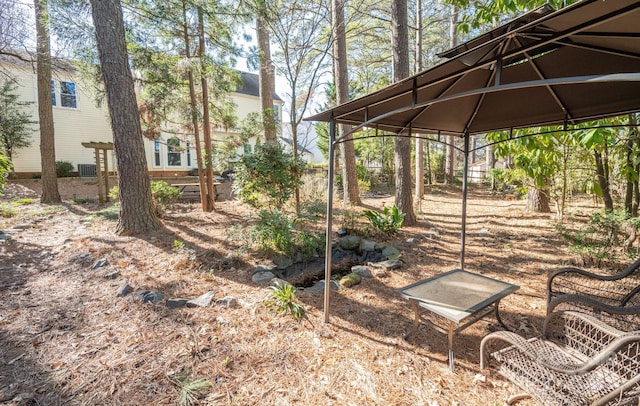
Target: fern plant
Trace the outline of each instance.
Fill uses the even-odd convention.
[[[373,210],[364,210],[363,214],[369,221],[371,226],[377,231],[382,234],[395,234],[403,225],[405,214],[399,211],[398,206],[394,205],[391,207],[383,207],[383,214]]]

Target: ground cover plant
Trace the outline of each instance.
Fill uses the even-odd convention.
[[[294,296],[281,291],[283,314],[264,305],[272,290],[252,282],[253,271],[273,258],[255,247],[249,248],[238,236],[228,232],[232,225],[252,226],[254,210],[233,200],[217,201],[214,213],[203,213],[196,203],[168,204],[160,231],[140,238],[114,235],[115,217],[103,214],[118,210],[92,202],[73,204],[72,199],[95,199],[96,186],[77,179],[63,179],[60,186],[64,203],[53,210],[37,202],[39,181],[11,183],[0,200],[16,212],[10,217],[0,217],[0,228],[11,237],[0,242],[0,365],[0,401],[9,404],[214,404],[218,405],[289,404],[312,405],[499,405],[520,390],[493,373],[479,370],[479,344],[482,337],[498,326],[492,318],[474,325],[455,338],[456,372],[448,370],[446,337],[423,325],[409,341],[403,339],[413,320],[412,310],[398,294],[397,288],[457,267],[459,258],[461,196],[459,187],[429,187],[422,203],[416,227],[404,227],[384,239],[402,250],[402,268],[362,279],[360,284],[331,293],[331,323],[324,323],[323,293],[297,289]],[[560,230],[554,215],[525,211],[525,201],[508,199],[479,185],[469,190],[466,268],[522,287],[500,303],[505,322],[527,338],[540,333],[545,312],[545,284],[548,273],[557,268],[576,263],[577,255],[569,250],[561,231],[584,229],[599,209],[590,198],[573,197]],[[116,297],[122,279],[136,290],[155,290],[171,298],[195,297],[209,291],[216,292],[209,307],[170,309],[163,302],[143,304],[132,296]],[[336,230],[349,220],[354,229],[367,224],[361,208],[337,205]],[[393,197],[364,197],[366,207],[379,212],[393,204]],[[295,303],[305,309],[302,323],[294,322],[289,305]],[[316,222],[321,229],[324,219],[305,218],[307,230]],[[21,198],[35,198],[33,204],[13,205]],[[606,261],[607,266],[615,267],[625,260]],[[117,271],[116,279],[105,278]],[[106,265],[95,267],[102,258]]]

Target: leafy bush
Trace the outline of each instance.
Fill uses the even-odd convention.
[[[279,252],[287,254],[292,253],[294,244],[293,239],[293,231],[295,222],[289,218],[285,214],[278,210],[268,211],[263,209],[259,214],[259,218],[258,223],[252,228],[252,241],[260,247],[263,251],[270,252]]]
[[[66,177],[70,177],[73,175],[74,167],[72,163],[68,161],[56,161],[55,166],[56,164],[56,176],[59,178]]]
[[[588,226],[580,230],[563,232],[563,236],[569,243],[568,250],[580,256],[584,265],[600,265],[604,262],[618,260],[617,255],[622,252],[635,253],[630,247],[640,223],[640,218],[632,218],[624,209],[609,211],[592,213]]]
[[[383,213],[371,210],[364,210],[363,214],[369,221],[371,226],[377,231],[383,234],[394,234],[402,227],[404,220],[405,214],[399,211],[398,206],[394,205],[391,208],[387,207],[383,207]]]
[[[164,181],[151,181],[151,191],[153,196],[156,201],[164,205],[176,202],[181,198],[182,194],[178,189],[170,185]]]
[[[279,313],[285,313],[290,312],[295,321],[300,321],[305,314],[305,310],[303,306],[295,301],[296,300],[295,289],[291,284],[283,284],[276,287],[271,287],[270,298],[264,303],[268,308]]]
[[[0,154],[0,193],[1,195],[4,191],[5,183],[8,176],[11,170],[12,166],[11,162],[8,157],[2,154]]]
[[[177,188],[173,187],[164,181],[151,181],[150,186],[152,195],[155,201],[162,205],[166,205],[177,201],[181,198],[182,194]],[[119,200],[119,190],[118,186],[113,186],[107,195],[113,200]]]
[[[268,142],[256,146],[253,154],[245,154],[236,168],[235,183],[238,195],[242,201],[256,208],[265,207],[281,207],[292,195],[296,187],[300,185],[305,166],[304,161],[295,158],[292,154],[284,152],[283,147],[275,142]]]

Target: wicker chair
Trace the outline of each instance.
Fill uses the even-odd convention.
[[[488,352],[496,346],[507,347],[494,352],[490,356],[499,373],[520,387],[542,405],[638,405],[640,397],[640,331],[626,333],[611,327],[590,315],[573,311],[559,311],[550,314],[545,321],[543,336],[528,340],[512,332],[500,331],[489,334],[481,342],[481,368],[485,368],[489,360]]]
[[[563,268],[555,271],[549,276],[547,284],[547,314],[560,310],[576,310],[592,314],[612,326],[624,331],[632,331],[640,329],[640,258],[622,272],[612,275],[600,275],[576,268]]]

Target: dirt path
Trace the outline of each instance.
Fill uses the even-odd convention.
[[[162,230],[141,238],[114,236],[114,224],[95,203],[74,205],[66,199],[62,206],[48,207],[36,203],[14,207],[14,216],[0,219],[0,229],[11,236],[0,247],[0,404],[155,404],[176,404],[187,380],[206,379],[210,384],[198,400],[203,404],[264,405],[479,405],[500,404],[519,390],[490,372],[479,370],[479,341],[495,326],[495,319],[475,324],[456,338],[457,368],[455,375],[448,370],[445,336],[424,326],[409,342],[402,339],[412,320],[411,310],[395,289],[459,266],[460,196],[458,189],[431,189],[423,201],[419,226],[405,229],[391,242],[402,248],[404,267],[383,277],[368,278],[353,289],[342,289],[332,295],[331,324],[323,324],[322,294],[299,291],[298,298],[307,310],[307,319],[300,323],[270,312],[262,305],[269,291],[250,282],[254,267],[267,260],[241,244],[248,210],[234,201],[219,202],[215,213],[203,214],[196,205],[180,204],[167,211]],[[545,304],[545,283],[548,272],[571,261],[553,227],[553,216],[527,213],[521,201],[505,200],[481,188],[473,189],[469,199],[466,269],[520,285],[522,289],[502,302],[506,322],[528,336],[536,335],[541,327]],[[215,300],[229,296],[236,305],[221,301],[205,308],[170,309],[162,304],[142,304],[130,295],[120,298],[115,293],[125,281],[136,290],[156,290],[171,298],[192,298],[211,290]],[[12,188],[3,198],[5,202],[30,193],[25,189]],[[380,207],[391,199],[364,199],[368,207]],[[92,269],[100,258],[108,261],[104,267]],[[340,209],[335,221],[340,224],[346,216]],[[182,242],[187,249],[175,250],[175,240]],[[580,213],[591,208],[582,204]]]

